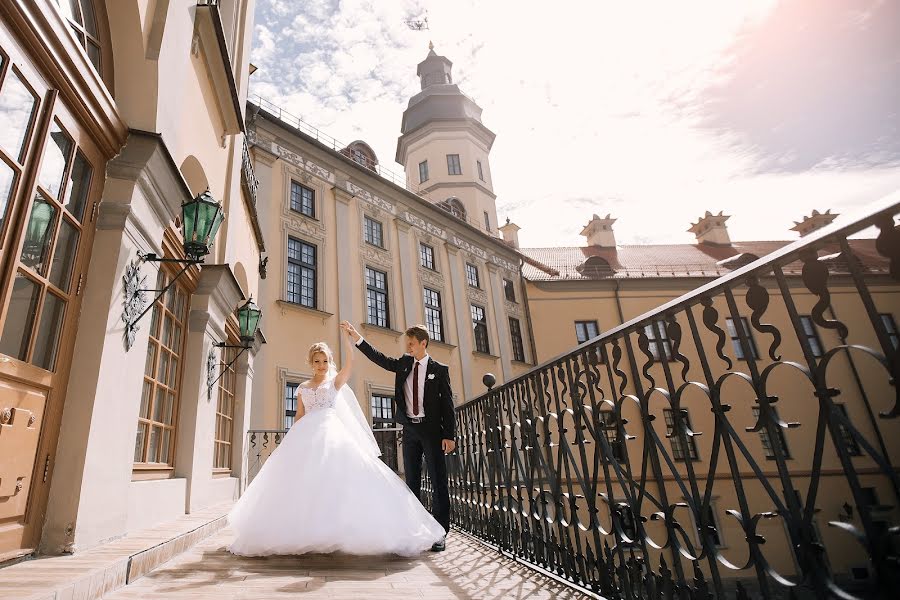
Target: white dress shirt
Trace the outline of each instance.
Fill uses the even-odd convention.
[[[426,353],[423,358],[418,361],[419,365],[418,390],[419,410],[418,414],[413,414],[413,391],[415,368],[415,361],[404,385],[404,393],[406,404],[406,412],[409,417],[417,417],[424,418],[425,414],[424,409],[424,390],[426,378],[427,367],[430,356]],[[362,336],[354,345],[358,346],[365,340]]]
[[[407,411],[407,415],[411,417],[425,417],[424,406],[424,391],[427,367],[430,356],[426,353],[423,358],[418,361],[414,362],[412,369],[404,384],[404,393]],[[413,385],[417,385],[418,391],[418,414],[413,414]],[[415,369],[416,362],[419,364],[418,375],[418,382],[414,381]]]

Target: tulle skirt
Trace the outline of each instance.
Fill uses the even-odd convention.
[[[400,478],[378,458],[359,446],[332,408],[310,411],[296,423],[268,459],[228,516],[229,525],[237,536],[229,550],[235,554],[246,556],[341,552],[355,555],[388,554],[411,556],[426,550],[445,535],[444,529],[428,512]]]

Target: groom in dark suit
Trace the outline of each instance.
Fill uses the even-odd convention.
[[[422,460],[423,456],[433,487],[433,515],[447,532],[450,525],[450,504],[445,454],[455,451],[455,415],[448,367],[432,359],[427,352],[429,337],[427,329],[421,325],[414,326],[405,331],[407,353],[399,358],[388,357],[370,345],[351,324],[345,321],[341,325],[365,356],[384,369],[395,373],[394,420],[403,425],[403,454],[406,482],[416,497],[420,499]],[[445,539],[434,544],[431,550],[436,552],[445,550]]]

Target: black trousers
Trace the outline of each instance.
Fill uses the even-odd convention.
[[[421,482],[423,455],[425,465],[433,487],[432,506],[432,514],[441,526],[448,532],[450,527],[450,506],[447,471],[445,456],[442,449],[440,436],[429,435],[415,424],[403,424],[403,455],[406,483],[415,496],[421,500]]]

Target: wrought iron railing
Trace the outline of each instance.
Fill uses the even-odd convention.
[[[250,483],[262,467],[265,462],[272,453],[280,444],[288,430],[249,430],[247,433],[248,439],[248,443],[246,447],[248,448],[247,483]]]
[[[900,353],[894,316],[900,312],[900,233],[893,218],[900,210],[900,196],[893,196],[848,225],[835,224],[618,327],[457,408],[458,449],[448,461],[454,526],[478,537],[519,560],[541,568],[591,592],[610,598],[784,598],[857,597],[896,598],[900,587],[898,463],[900,459]],[[876,244],[847,238],[873,225],[877,228]],[[873,251],[862,259],[862,245]]]
[[[243,140],[241,180],[243,187],[247,194],[253,205],[256,206],[258,194],[258,180],[256,179],[246,138]]]

